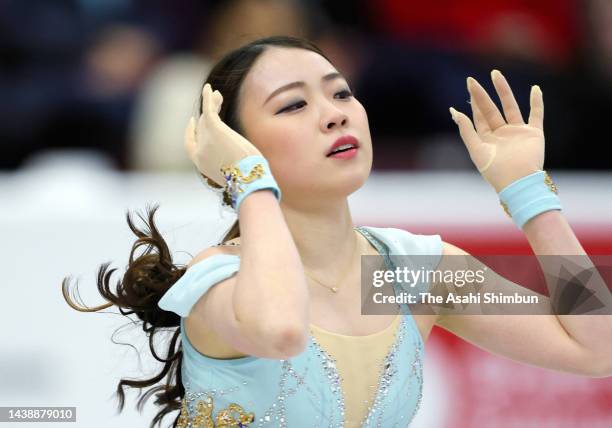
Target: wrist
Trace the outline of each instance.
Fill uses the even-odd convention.
[[[499,177],[499,176],[493,177],[489,177],[490,179],[488,180],[493,188],[495,189],[496,193],[500,194],[501,192],[512,184],[533,174],[544,171],[542,168],[527,168],[519,170],[516,168],[511,175]]]
[[[242,159],[230,166],[225,166],[221,168],[226,183],[225,187],[225,191],[230,197],[232,206],[238,213],[241,204],[247,197],[254,192],[261,190],[270,190],[279,202],[281,198],[281,192],[271,172],[270,167],[267,161],[263,156],[257,155],[251,155]]]
[[[541,170],[523,177],[504,187],[498,194],[500,203],[507,215],[511,217],[516,225],[521,229],[532,218],[541,213],[552,210],[561,210],[562,208],[558,195],[558,191],[556,186],[546,171]]]
[[[242,202],[239,207],[239,211],[237,213],[239,217],[251,211],[261,212],[264,211],[268,213],[273,205],[278,205],[278,200],[272,189],[260,189],[251,192]]]

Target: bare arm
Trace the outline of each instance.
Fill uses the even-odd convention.
[[[612,315],[554,315],[445,315],[440,317],[437,322],[442,327],[476,345],[496,354],[503,355],[515,360],[547,368],[595,377],[603,377],[612,376]],[[549,211],[536,216],[525,225],[524,231],[536,255],[567,254],[585,255],[584,251],[567,222],[559,211]],[[502,291],[506,293],[517,292],[525,295],[525,288],[506,279],[489,270],[483,291]],[[596,278],[587,285],[603,303],[610,304],[610,293],[604,282]],[[468,253],[446,242],[444,248],[444,255],[467,255]],[[547,280],[547,286],[551,294],[558,283]],[[570,272],[577,267],[569,264],[565,266]],[[543,300],[547,305],[551,302],[544,296]],[[580,266],[580,269],[592,268],[592,266]],[[542,267],[549,270],[551,266]],[[564,259],[559,257],[560,262]]]
[[[256,191],[245,199],[240,207],[241,251],[240,269],[237,274],[215,285],[197,302],[188,317],[217,334],[235,349],[245,354],[268,358],[286,358],[301,353],[307,341],[309,320],[309,299],[307,285],[300,257],[276,199],[271,191]],[[209,248],[192,260],[191,265],[219,252],[217,248]]]
[[[442,316],[438,321],[441,326],[488,350],[522,361],[550,368],[601,377],[612,375],[612,317],[609,313],[611,293],[598,275],[593,275],[594,281],[584,284],[607,309],[595,315],[507,315]],[[471,99],[473,123],[467,115],[451,108],[451,113],[472,160],[480,173],[498,193],[519,179],[535,172],[543,170],[545,145],[544,136],[544,106],[542,89],[537,86],[531,87],[529,118],[525,122],[508,82],[499,71],[493,70],[491,77],[503,108],[503,116],[484,88],[474,78],[468,78],[467,84]],[[562,213],[555,210],[541,213],[521,226],[535,255],[558,255],[559,267],[574,275],[583,270],[596,272]],[[485,286],[501,287],[507,292],[516,291],[525,295],[525,288],[499,277],[492,270]],[[578,267],[563,262],[565,255],[585,256]],[[468,254],[463,250],[445,243],[444,254]],[[552,296],[557,285],[550,276],[546,276],[546,284]],[[541,258],[537,258],[544,272],[551,272],[551,266],[544,266]]]

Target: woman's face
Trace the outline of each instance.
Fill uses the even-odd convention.
[[[238,112],[245,137],[259,149],[270,164],[273,174],[283,193],[283,200],[304,203],[304,196],[308,194],[308,200],[345,197],[362,186],[370,173],[372,162],[372,147],[367,115],[363,106],[353,97],[346,81],[327,60],[315,52],[296,48],[269,47],[257,60],[245,78],[240,92]],[[326,156],[338,138],[347,135],[355,137],[360,145],[351,159]]]

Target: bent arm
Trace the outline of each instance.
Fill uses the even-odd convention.
[[[196,303],[190,315],[222,338],[230,345],[242,353],[267,358],[285,358],[301,353],[307,343],[309,319],[309,295],[302,263],[299,254],[276,199],[272,192],[265,190],[253,192],[240,206],[241,257],[240,268],[237,274],[215,285]],[[190,264],[196,263],[218,250],[211,248],[198,255]]]
[[[563,257],[554,258],[560,266],[543,266],[543,270],[550,271],[554,268],[557,273],[562,266],[570,274],[579,276],[580,272],[588,270],[595,274],[587,284],[594,297],[604,304],[604,315],[558,315],[557,317],[563,328],[572,339],[585,349],[589,351],[596,357],[608,362],[610,370],[612,371],[612,316],[610,315],[611,301],[612,296],[607,286],[591,262],[566,219],[560,211],[554,210],[538,215],[526,223],[523,230],[528,241],[535,255],[568,255],[585,256],[580,258],[582,264],[578,266],[565,262]],[[555,291],[556,284],[547,277],[546,284],[552,296]]]
[[[437,321],[439,326],[490,352],[508,357],[515,360],[542,367],[595,377],[612,376],[612,315],[546,315],[441,315]],[[525,224],[524,231],[536,255],[586,255],[564,217],[557,211],[548,211],[537,216]],[[490,269],[482,291],[488,291],[525,294],[537,294],[498,275]],[[605,306],[610,309],[610,293],[605,284],[595,276],[588,286]],[[464,250],[444,242],[444,255],[470,255]],[[584,256],[583,266],[563,265],[569,272],[577,275],[576,269],[592,269],[592,264],[586,265],[588,258]],[[552,296],[558,283],[547,278],[546,284]],[[543,305],[550,306],[550,298],[541,295]],[[554,259],[562,263],[566,258],[559,257]],[[552,267],[548,264],[542,269],[550,271]]]

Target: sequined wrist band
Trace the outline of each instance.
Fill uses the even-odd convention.
[[[226,182],[225,192],[229,194],[232,202],[232,207],[238,212],[242,201],[250,194],[255,191],[265,189],[271,190],[280,202],[281,196],[281,192],[270,171],[269,165],[267,161],[263,156],[257,155],[252,155],[242,159],[232,166],[225,166],[220,169],[225,178]]]
[[[542,170],[518,179],[507,186],[498,193],[500,203],[507,215],[512,218],[515,224],[521,229],[527,221],[539,214],[546,211],[562,209],[556,186],[546,171]]]

